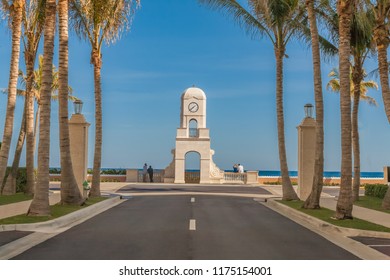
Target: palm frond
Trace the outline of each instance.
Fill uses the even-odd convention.
[[[321,35],[319,34],[320,51],[321,51],[322,56],[326,59],[332,58],[338,55],[338,48],[330,41]],[[311,39],[310,29],[307,25],[303,23],[300,27],[301,32],[299,33],[298,38],[304,42],[307,46],[311,45]]]
[[[110,2],[113,2],[107,10],[107,19],[108,19],[103,27],[102,33],[102,37],[107,44],[115,43],[120,37],[122,33],[129,30],[136,10],[139,7],[140,1],[128,0],[113,0]]]
[[[367,76],[369,78],[374,78],[378,79],[379,77],[379,68],[377,68],[373,70],[368,73]],[[390,61],[388,61],[388,69],[389,67],[388,71],[389,69],[388,73],[390,74]]]
[[[107,44],[113,43],[120,37],[123,32],[129,29],[136,9],[139,8],[140,0],[97,0],[93,1],[89,0],[70,0],[70,17],[72,20],[72,26],[78,36],[82,39],[88,39],[92,45],[96,46],[100,49],[103,41]]]
[[[334,91],[332,92],[337,92],[337,94],[340,90],[340,81],[337,79],[333,79],[329,81],[326,86],[327,90]]]
[[[378,89],[378,85],[375,81],[371,80],[363,80],[360,84],[360,99],[367,102],[371,105],[375,105],[376,107],[377,103],[376,100],[372,97],[368,96],[367,93],[369,89]],[[334,92],[338,92],[340,91],[340,87],[339,72],[338,68],[333,68],[329,74],[328,75],[331,79],[327,84],[326,89]],[[352,77],[352,68],[351,66],[350,76],[351,82],[351,86],[350,90],[351,98],[353,98],[354,94],[354,85]],[[366,73],[363,68],[363,76],[366,77]]]
[[[92,31],[93,33],[93,28],[92,30],[88,19],[89,13],[87,13],[86,5],[86,1],[70,0],[69,1],[69,15],[71,26],[77,35],[81,38],[85,40],[89,40],[91,43],[94,41]]]
[[[25,90],[17,89],[17,96],[21,96],[25,97],[26,95],[26,94]],[[8,94],[8,88],[1,88],[0,91],[4,94]]]
[[[11,7],[12,3],[9,1],[5,0],[1,0],[0,5],[0,19],[2,20],[6,20],[7,18],[7,22],[10,29],[11,27]]]
[[[267,20],[261,14],[256,12],[257,6],[257,1],[249,1],[252,9],[252,13],[248,11],[243,7],[235,0],[198,0],[201,4],[206,5],[213,10],[218,10],[227,16],[232,18],[234,22],[238,24],[251,38],[255,38],[262,37],[266,35],[274,42],[276,42],[271,34],[271,30],[264,24]]]

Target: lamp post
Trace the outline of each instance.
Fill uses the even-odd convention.
[[[71,117],[69,124],[70,145],[70,149],[71,155],[74,174],[80,191],[84,197],[88,194],[87,193],[84,188],[83,184],[87,178],[88,154],[88,130],[89,124],[82,113],[83,102],[77,98],[73,103],[74,107],[74,113]]]
[[[79,99],[78,99],[74,101],[74,110],[75,114],[81,114],[82,112],[83,102]]]
[[[305,117],[297,128],[298,128],[298,187],[297,191],[298,197],[302,200],[306,200],[310,194],[312,186],[314,171],[315,154],[316,140],[316,121],[313,117],[313,111],[314,109],[312,104],[308,103],[304,105]]]
[[[313,105],[309,103],[308,103],[304,105],[305,117],[308,118],[313,118]]]

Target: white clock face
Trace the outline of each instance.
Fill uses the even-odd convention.
[[[193,113],[197,112],[199,108],[199,105],[195,102],[191,102],[188,106],[189,111]]]

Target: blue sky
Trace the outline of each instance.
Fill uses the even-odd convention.
[[[214,160],[221,169],[231,169],[233,164],[239,162],[248,170],[279,170],[275,100],[275,61],[271,43],[266,39],[254,40],[249,37],[234,23],[220,13],[199,5],[196,0],[186,0],[148,1],[144,0],[140,9],[136,12],[131,31],[123,35],[120,41],[103,49],[102,87],[103,93],[103,150],[102,167],[131,168],[141,168],[145,161],[157,168],[166,168],[172,159],[170,150],[174,148],[176,132],[180,119],[180,96],[185,89],[194,85],[204,90],[207,96],[207,125],[210,130],[212,147],[215,151]],[[314,103],[311,58],[311,50],[300,42],[291,42],[286,50],[289,58],[285,60],[284,84],[285,90],[285,128],[287,156],[290,170],[297,170],[297,127],[304,117],[303,105],[307,103]],[[380,91],[371,91],[370,95],[377,99],[379,106],[373,107],[362,103],[360,107],[361,171],[382,171],[382,167],[390,164],[390,127],[385,117]],[[93,163],[94,129],[93,68],[90,64],[90,46],[71,33],[70,46],[69,83],[73,87],[75,95],[84,101],[84,114],[91,124],[89,143],[89,166]],[[340,127],[339,98],[337,94],[327,92],[324,87],[325,119],[325,171],[337,171],[340,167]],[[0,88],[7,88],[10,51],[10,33],[3,22],[0,28]],[[52,103],[52,125],[51,166],[59,166],[58,121],[58,103]],[[19,131],[23,99],[18,97],[16,112],[14,143]],[[2,137],[6,104],[6,95],[0,95],[0,137]],[[328,81],[327,75],[338,62],[335,60],[322,64],[324,86]],[[367,67],[368,72],[377,66],[372,61]],[[11,150],[11,159],[14,151],[14,144]],[[24,69],[23,59],[20,67]]]

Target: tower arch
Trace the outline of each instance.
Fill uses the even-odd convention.
[[[189,137],[193,137],[194,138],[198,137],[198,121],[194,118],[193,118],[189,120],[189,126],[188,124],[189,133]]]
[[[196,151],[190,151],[185,154],[185,183],[199,183],[200,181],[200,161],[201,155]]]

